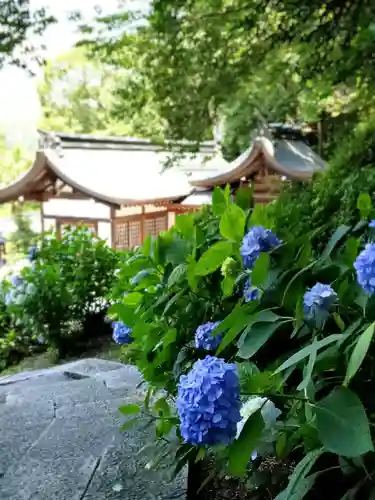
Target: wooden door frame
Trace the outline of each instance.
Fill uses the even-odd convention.
[[[89,226],[93,226],[94,228],[94,232],[95,236],[98,236],[98,222],[100,222],[96,219],[84,218],[59,217],[55,217],[56,225],[56,232],[59,238],[61,238],[61,226],[64,225],[72,225],[74,226],[82,224],[84,225],[86,224]]]
[[[128,231],[130,231],[130,222],[140,222],[141,230],[141,245],[145,240],[146,235],[144,226],[146,220],[151,219],[162,217],[166,218],[166,231],[168,228],[168,211],[162,211],[152,212],[146,213],[143,208],[142,213],[124,216],[114,217],[112,220],[112,231],[113,235],[112,242],[112,247],[116,249],[116,225],[119,223],[128,223]],[[128,240],[130,243],[130,232],[128,235]]]

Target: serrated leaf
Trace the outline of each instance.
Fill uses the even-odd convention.
[[[233,288],[235,283],[235,277],[233,276],[226,276],[222,281],[221,283],[221,287],[223,295],[223,297],[229,297],[231,296],[233,292]]]
[[[191,238],[193,234],[194,228],[194,219],[193,215],[189,214],[181,214],[183,215],[178,215],[176,218],[175,225],[176,229],[186,238]]]
[[[195,275],[200,276],[204,276],[209,274],[213,272],[220,267],[226,258],[232,255],[233,251],[233,243],[225,241],[221,241],[216,243],[205,252],[201,257],[197,263],[195,267]]]
[[[133,292],[128,294],[122,299],[124,303],[125,304],[129,306],[136,306],[140,303],[143,298],[143,294],[139,292]]]
[[[259,409],[248,418],[238,438],[229,446],[229,460],[228,464],[230,472],[234,475],[241,477],[244,473],[251,457],[251,454],[256,451],[256,447],[259,443],[265,425],[261,413],[261,409]]]
[[[134,318],[134,309],[121,303],[116,303],[118,304],[113,304],[108,310],[107,314],[110,316],[114,315],[115,316],[121,321],[126,324],[130,326],[133,322]]]
[[[220,220],[220,234],[225,238],[229,240],[235,241],[239,241],[243,238],[245,222],[246,217],[244,211],[238,206],[233,204],[227,207]]]
[[[134,286],[135,286],[141,283],[142,282],[144,278],[148,276],[154,272],[154,269],[152,268],[147,268],[149,269],[144,269],[140,271],[134,276],[130,279],[130,284]]]
[[[241,186],[238,190],[237,189],[235,202],[240,208],[246,211],[251,208],[252,204],[253,192],[253,185],[250,186],[242,187]]]
[[[187,272],[188,266],[187,264],[183,263],[178,265],[177,265],[172,271],[168,279],[168,287],[170,288],[181,281],[185,276]]]
[[[212,194],[212,210],[214,215],[218,216],[222,215],[225,211],[229,203],[229,200],[227,194],[221,188],[217,187],[215,187]]]
[[[358,196],[357,201],[357,208],[360,212],[361,219],[367,219],[371,212],[372,208],[372,203],[371,196],[367,193],[362,193]]]
[[[346,374],[345,379],[343,385],[347,386],[352,378],[353,378],[361,366],[365,358],[370,346],[373,339],[375,328],[375,321],[361,334],[354,348],[349,360]]]
[[[368,419],[363,406],[359,398],[355,393],[344,387],[340,387],[335,389],[325,398],[314,405],[314,410],[316,417],[316,425],[320,439],[324,447],[327,451],[351,458],[356,457],[373,450],[373,446]]]
[[[149,233],[146,237],[142,246],[142,252],[146,257],[150,256],[151,250],[151,236]]]

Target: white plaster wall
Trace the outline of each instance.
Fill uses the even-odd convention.
[[[142,207],[140,206],[132,206],[130,207],[124,207],[119,210],[116,210],[115,217],[122,217],[132,215],[137,215],[142,213]]]
[[[57,216],[69,218],[70,216],[77,217],[97,219],[110,218],[110,208],[106,205],[98,203],[93,200],[75,200],[53,199],[43,203],[44,214],[47,215]]]
[[[98,237],[104,240],[106,240],[109,246],[112,246],[111,233],[111,224],[106,222],[99,222],[98,225]]]
[[[47,218],[49,219],[44,219],[44,229],[45,233],[54,232],[56,231],[56,219],[52,218],[52,219]]]
[[[175,224],[176,216],[175,212],[168,212],[168,228],[170,228]]]

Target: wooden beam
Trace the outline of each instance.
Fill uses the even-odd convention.
[[[81,193],[75,192],[77,193],[67,192],[61,192],[51,196],[52,199],[58,199],[77,200],[89,200],[92,198]]]
[[[45,214],[43,219],[53,219],[58,220],[56,219],[65,220],[69,220],[73,222],[82,221],[80,222],[86,223],[84,222],[90,223],[97,222],[97,223],[101,222],[110,223],[112,219],[105,218],[87,217],[83,217],[68,215],[59,215]]]

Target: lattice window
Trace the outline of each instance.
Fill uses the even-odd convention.
[[[161,232],[167,230],[167,226],[168,220],[166,215],[164,215],[159,217],[147,218],[145,221],[145,235],[149,234],[152,236],[157,236]]]
[[[131,221],[129,224],[129,244],[130,248],[141,245],[142,241],[141,240],[141,222],[142,221],[139,220],[135,221]]]
[[[116,221],[115,226],[115,248],[118,250],[124,250],[129,249],[129,222],[123,221]]]

